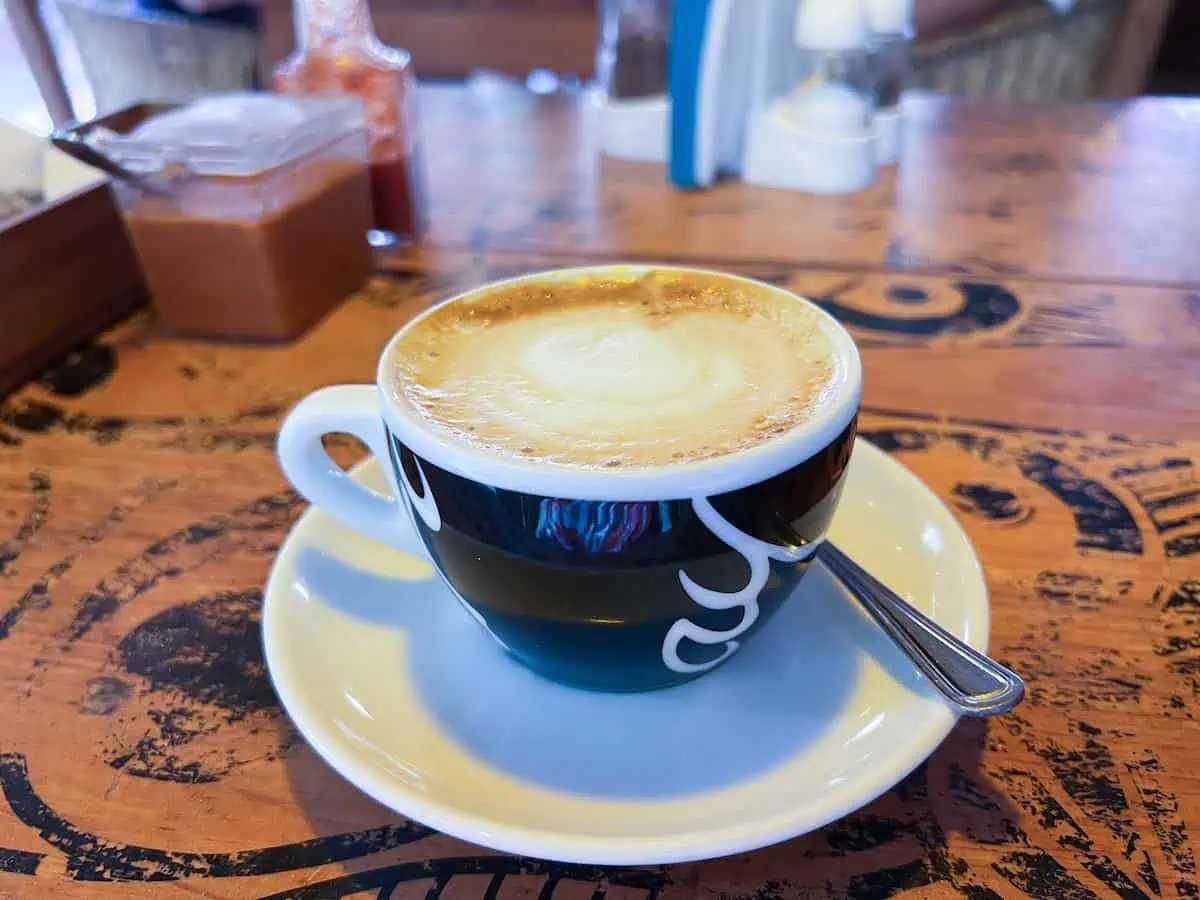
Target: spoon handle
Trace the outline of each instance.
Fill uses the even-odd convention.
[[[56,148],[82,162],[89,165],[148,193],[164,196],[172,196],[174,192],[150,179],[136,174],[126,169],[106,154],[86,142],[78,135],[68,130],[57,130],[51,136],[51,142]]]
[[[994,716],[1007,712],[1017,705],[1024,695],[1025,685],[1018,675],[963,642],[916,609],[876,579],[830,542],[826,540],[818,549],[817,556],[829,571],[846,586],[872,617],[961,714],[978,717]]]

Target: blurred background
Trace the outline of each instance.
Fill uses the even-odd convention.
[[[264,74],[289,53],[295,40],[291,0],[258,0],[252,4],[230,0],[0,0],[0,116],[43,134],[56,122],[87,118],[149,98],[171,100],[264,84]],[[1049,4],[1040,0],[916,0],[915,87],[976,97],[990,96],[1037,101],[1073,100],[1152,93],[1200,94],[1200,4],[1192,0],[1079,0]],[[485,71],[521,82],[536,92],[579,90],[594,74],[601,8],[640,0],[371,0],[375,24],[382,41],[411,49],[417,74],[424,79],[460,80]]]

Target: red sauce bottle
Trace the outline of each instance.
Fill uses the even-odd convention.
[[[408,52],[381,44],[375,33],[366,0],[294,0],[298,49],[274,70],[275,88],[282,93],[313,94],[349,94],[362,99],[366,110],[375,229],[394,234],[398,240],[415,241],[423,231],[425,206],[424,175],[419,162],[419,136],[416,126],[415,81]]]

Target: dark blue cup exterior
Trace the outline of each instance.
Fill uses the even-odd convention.
[[[793,467],[753,485],[705,498],[620,502],[547,497],[498,488],[448,471],[413,453],[389,428],[387,438],[396,478],[410,502],[418,532],[445,581],[506,650],[531,669],[558,682],[601,691],[640,691],[684,683],[718,666],[767,623],[804,574],[836,508],[854,441],[854,418],[835,439]]]

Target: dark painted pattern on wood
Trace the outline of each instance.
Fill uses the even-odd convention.
[[[68,875],[81,881],[173,881],[190,877],[219,878],[245,877],[312,867],[371,854],[427,837],[428,830],[414,823],[377,828],[355,833],[324,837],[302,842],[228,854],[176,851],[114,843],[77,827],[49,807],[37,794],[30,780],[26,760],[21,754],[0,754],[0,787],[12,812],[50,846],[66,855]]]
[[[291,348],[226,347],[166,340],[139,316],[71,353],[0,406],[0,897],[422,898],[429,900],[866,900],[883,897],[1196,900],[1200,654],[1200,410],[1184,388],[1200,382],[1199,287],[1193,254],[1178,251],[1189,222],[1143,174],[1152,170],[1185,203],[1195,180],[1158,141],[1164,134],[1200,147],[1200,130],[1165,105],[1134,106],[1120,122],[1097,110],[1035,111],[922,107],[913,164],[875,193],[837,203],[730,187],[684,198],[659,188],[657,172],[591,160],[571,112],[501,97],[513,126],[485,143],[473,129],[479,98],[435,91],[429,133],[456,133],[436,162],[434,244],[382,260],[379,278]],[[272,441],[284,410],[323,383],[369,380],[376,352],[396,326],[430,302],[486,280],[616,255],[668,259],[732,269],[814,296],[849,326],[863,347],[868,386],[861,433],[917,472],[960,518],[983,560],[993,600],[992,651],[1030,681],[1028,702],[999,721],[962,723],[922,767],[874,803],[816,833],[738,858],[635,871],[557,865],[484,852],[400,819],[349,788],[298,739],[269,687],[259,644],[261,588],[274,554],[302,507],[278,474]],[[1066,203],[1088,184],[1105,196],[1145,196],[1148,217],[1081,214]],[[357,451],[341,440],[334,453],[348,463]]]
[[[205,881],[312,871],[303,878],[251,896],[341,898],[430,882],[435,895],[470,875],[536,877],[551,894],[576,881],[630,888],[666,898],[715,878],[737,896],[794,897],[821,891],[858,900],[943,885],[967,897],[1154,897],[1168,884],[1183,898],[1195,882],[1190,833],[1178,791],[1179,778],[1125,726],[1127,710],[1187,725],[1196,691],[1196,673],[1170,665],[1196,656],[1195,580],[1147,589],[1139,570],[1126,571],[1121,560],[1168,559],[1155,526],[1114,475],[1192,454],[1190,445],[867,408],[863,435],[914,467],[950,501],[970,502],[965,520],[986,561],[994,557],[997,603],[1009,610],[1010,626],[998,628],[997,653],[1031,680],[1031,701],[1016,714],[993,723],[964,723],[926,766],[869,808],[804,839],[739,860],[670,868],[657,875],[584,869],[490,856],[463,856],[460,846],[413,825],[380,825],[252,851],[196,852],[183,841],[158,848],[121,840],[121,820],[103,837],[73,824],[70,812],[46,802],[36,761],[40,757],[53,773],[75,765],[71,753],[9,751],[0,758],[0,780],[11,816],[41,843],[1,857],[12,876],[35,877],[51,854],[73,882]],[[31,703],[76,691],[77,704],[56,714],[57,727],[74,729],[90,764],[173,792],[207,785],[229,790],[236,815],[248,774],[312,757],[288,728],[263,673],[257,630],[259,592],[252,586],[197,593],[196,583],[182,588],[181,575],[214,580],[237,559],[260,577],[298,506],[290,492],[263,495],[180,527],[117,560],[99,580],[83,580],[76,598],[51,591],[50,622],[28,636],[39,651],[25,686]],[[1160,635],[1145,655],[1160,664],[1154,680],[1129,657],[1137,648],[1108,646],[1087,655],[1068,652],[1070,629],[1084,631],[1120,610]],[[1027,588],[1007,582],[1004,547],[1021,547],[1029,538],[1045,544],[1029,563],[1041,566]],[[1028,461],[1050,455],[1071,471],[1069,491]],[[387,862],[388,852],[413,842],[431,862]],[[186,488],[184,476],[142,502],[172,507],[171,497]],[[109,782],[95,774],[72,779],[79,799]],[[74,657],[85,644],[111,648],[81,670]],[[354,859],[353,872],[311,875]],[[766,876],[796,854],[787,877]],[[201,803],[189,816],[201,823],[208,817]],[[258,740],[257,753],[241,753],[244,743]],[[1112,518],[1113,497],[1124,512]]]

